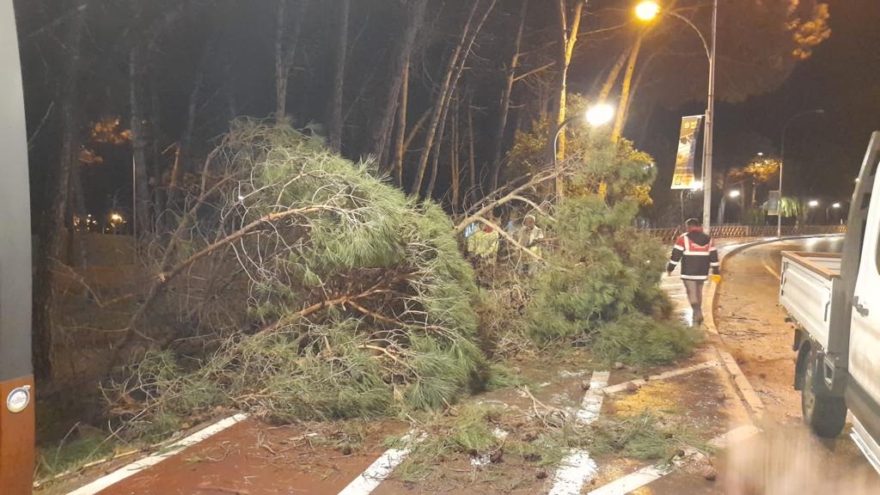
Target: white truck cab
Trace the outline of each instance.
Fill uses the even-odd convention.
[[[783,252],[780,301],[796,324],[793,350],[798,351],[794,387],[802,392],[803,419],[818,436],[837,437],[845,426],[848,411],[852,413],[852,437],[873,466],[880,472],[880,180],[875,180],[880,162],[880,132],[874,132],[855,187],[842,254]]]

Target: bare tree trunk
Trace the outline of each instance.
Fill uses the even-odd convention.
[[[497,0],[490,0],[488,6],[475,27],[473,21],[480,2],[474,2],[460,39],[447,65],[446,73],[437,100],[435,100],[434,111],[426,136],[426,144],[420,159],[416,180],[413,185],[412,194],[419,195],[427,164],[429,155],[433,147],[434,140],[440,123],[444,121],[452,95],[466,64],[467,60],[477,36],[491,11],[492,11]]]
[[[611,137],[613,142],[617,142],[621,137],[628,113],[629,108],[633,75],[635,70],[636,64],[639,56],[644,33],[640,33],[633,48],[630,53],[626,72],[624,78],[619,107],[617,113]]]
[[[337,44],[333,93],[331,101],[327,128],[328,136],[328,143],[331,149],[341,152],[343,125],[343,98],[347,49],[348,45],[348,35],[350,4],[350,0],[340,0],[339,28]]]
[[[402,86],[400,92],[400,100],[398,104],[397,115],[397,132],[395,146],[395,152],[393,168],[398,187],[403,187],[403,165],[406,149],[406,135],[408,104],[409,84],[409,61],[403,66]]]
[[[411,0],[408,4],[410,5],[404,30],[395,46],[393,55],[388,70],[392,75],[392,79],[384,91],[380,91],[375,103],[374,108],[378,109],[378,117],[371,126],[370,141],[367,149],[369,154],[379,157],[386,155],[386,148],[389,141],[397,103],[402,84],[403,69],[409,62],[415,42],[416,35],[420,30],[424,22],[427,0]]]
[[[459,125],[460,103],[455,105],[452,116],[452,131],[450,151],[451,181],[451,189],[452,193],[451,204],[453,215],[457,210],[459,204],[461,180],[459,156],[460,154],[460,132]]]
[[[32,345],[34,370],[37,380],[51,379],[53,372],[53,331],[56,325],[56,282],[54,266],[62,257],[64,245],[64,228],[68,214],[68,206],[72,174],[78,164],[78,131],[77,104],[79,99],[78,74],[85,8],[81,8],[74,13],[69,23],[65,44],[68,50],[61,74],[62,87],[61,104],[61,153],[57,165],[49,176],[49,203],[46,216],[42,224],[35,266]]]
[[[473,104],[472,99],[473,97],[472,92],[467,102],[468,118],[468,131],[469,153],[469,180],[470,184],[469,193],[472,202],[476,202],[476,197],[478,189],[475,166],[475,141],[473,123]]]
[[[498,125],[496,129],[496,133],[492,157],[492,169],[489,190],[493,191],[497,189],[501,167],[505,133],[508,117],[512,92],[516,78],[516,73],[519,67],[519,60],[522,40],[529,0],[522,0],[522,6],[520,16],[520,20],[510,64],[507,71],[507,80],[501,96]]]
[[[577,38],[585,1],[577,0],[571,20],[570,27],[568,21],[568,10],[566,0],[557,0],[558,31],[557,70],[557,80],[555,114],[555,118],[549,130],[548,143],[548,161],[552,162],[554,158],[553,152],[556,148],[556,156],[557,166],[561,166],[565,156],[565,147],[566,141],[564,132],[560,134],[557,147],[556,143],[556,135],[558,129],[566,120],[567,75]],[[557,174],[555,183],[557,196],[560,200],[564,194],[563,174]]]
[[[275,116],[277,124],[285,122],[287,114],[287,93],[290,71],[294,63],[299,38],[308,0],[298,0],[299,8],[296,13],[293,23],[293,31],[287,40],[287,8],[289,0],[279,0],[277,16],[275,54],[276,111]]]
[[[597,99],[598,102],[603,102],[607,99],[625,64],[631,51],[624,49],[611,69],[601,89]]]
[[[447,103],[444,107],[442,112],[440,125],[437,136],[433,159],[431,167],[431,174],[427,189],[425,194],[426,198],[431,198],[433,195],[439,168],[439,160],[441,155],[445,130],[447,124],[448,110],[450,105]]]
[[[145,69],[144,64],[145,53],[143,46],[136,46],[131,50],[129,58],[129,95],[131,111],[130,124],[131,129],[134,166],[134,179],[136,184],[135,213],[135,221],[139,235],[144,235],[151,231],[150,193],[148,185],[147,162],[147,145],[146,126],[147,118],[143,82]]]

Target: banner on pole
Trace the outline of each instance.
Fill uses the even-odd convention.
[[[699,115],[696,116],[687,116],[682,118],[680,137],[678,143],[677,153],[673,179],[671,189],[692,189],[695,181],[694,170],[694,158],[698,132],[703,116]]]
[[[769,216],[778,216],[780,209],[780,191],[770,191],[768,200],[767,205],[767,210],[766,214]]]

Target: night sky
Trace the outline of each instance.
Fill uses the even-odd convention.
[[[783,85],[770,93],[750,98],[741,104],[721,104],[716,108],[715,167],[731,165],[730,159],[759,153],[772,154],[780,152],[782,129],[789,118],[803,111],[823,108],[825,115],[807,115],[792,122],[786,136],[786,192],[835,201],[845,200],[849,198],[872,132],[880,130],[880,32],[880,0],[830,0],[832,36],[817,48],[811,58],[799,65]],[[680,116],[701,113],[705,104],[700,102],[669,110],[655,116],[650,125],[651,132],[661,134],[664,142],[674,142]],[[657,145],[657,140],[643,139],[639,144],[656,156],[662,173],[655,188],[669,187],[674,152],[670,146]]]

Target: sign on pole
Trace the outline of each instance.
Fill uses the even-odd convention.
[[[691,189],[695,180],[694,171],[694,157],[696,149],[697,135],[703,117],[703,115],[682,117],[681,129],[678,144],[676,160],[673,179],[671,189]]]

